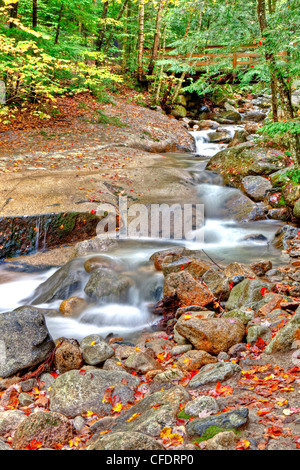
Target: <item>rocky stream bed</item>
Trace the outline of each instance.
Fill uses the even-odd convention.
[[[292,179],[289,159],[281,149],[258,144],[252,137],[259,127],[257,113],[251,116],[251,99],[236,111],[228,108],[226,117],[216,114],[197,121],[186,118],[171,125],[183,134],[182,147],[167,148],[173,152],[149,157],[148,165],[143,164],[135,179],[141,184],[136,200],[147,204],[164,201],[199,202],[205,205],[204,243],[169,240],[103,240],[93,236],[75,244],[25,256],[5,258],[0,270],[0,450],[7,450],[165,450],[294,450],[300,447],[299,416],[300,333],[300,275],[299,184]],[[11,254],[13,230],[7,224],[1,232],[3,253]],[[48,240],[44,232],[40,237],[33,237],[29,251],[40,247],[39,242]],[[143,170],[148,185],[152,177],[153,190],[146,194],[145,183],[140,181]],[[196,142],[187,154],[182,148],[187,143]],[[150,119],[157,119],[158,112],[146,110]],[[84,202],[88,214],[97,206]],[[128,143],[128,156],[138,147]],[[108,196],[113,203],[117,195],[112,190]],[[13,202],[16,212],[22,202],[21,191],[19,203]],[[7,223],[5,211],[1,223]],[[138,153],[139,163],[144,154]]]

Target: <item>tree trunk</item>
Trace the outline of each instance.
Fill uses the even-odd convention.
[[[57,26],[55,40],[55,44],[58,44],[59,34],[60,34],[61,22],[63,10],[63,4],[61,4],[61,6],[59,14]]]
[[[286,119],[291,120],[294,118],[294,113],[291,98],[290,90],[281,71],[277,65],[275,54],[267,50],[268,45],[266,44],[265,58],[269,68],[271,77],[272,99],[272,105],[277,104],[277,88],[278,90],[282,107]],[[300,142],[298,134],[291,133],[289,134],[290,142],[290,149],[295,165],[300,166]],[[263,38],[264,32],[268,26],[266,18],[266,5],[265,0],[257,0],[257,14],[260,27],[261,35]],[[277,108],[273,109],[273,118],[277,116]],[[272,94],[276,92],[276,98]]]
[[[14,24],[13,19],[17,19],[18,13],[18,9],[19,3],[17,0],[17,2],[13,4],[10,13],[10,17],[9,28],[11,29],[15,27],[16,27],[15,22]]]
[[[98,34],[96,42],[96,48],[100,53],[103,44],[106,30],[106,26],[104,22],[104,21],[107,17],[108,9],[108,0],[103,4],[103,8],[102,13],[100,19],[100,23],[98,31]]]
[[[141,84],[143,80],[143,64],[144,42],[144,25],[145,7],[144,0],[140,0],[139,25],[139,36],[138,57],[138,80]]]
[[[156,22],[156,26],[153,43],[152,52],[148,69],[148,75],[152,75],[157,57],[159,45],[161,26],[162,17],[164,4],[164,0],[160,0],[157,13]]]
[[[37,18],[38,4],[38,0],[33,0],[32,15],[32,26],[34,30],[37,26]]]
[[[172,98],[172,103],[176,103],[175,102],[179,94],[183,84],[187,72],[185,71],[186,72],[182,72],[181,76],[175,89],[175,91]],[[192,47],[188,58],[188,63],[192,57],[197,46],[197,44],[196,42],[193,48]],[[203,14],[203,13],[201,10],[199,17],[199,21],[198,26],[199,30],[201,30]],[[188,27],[189,29],[189,24]]]

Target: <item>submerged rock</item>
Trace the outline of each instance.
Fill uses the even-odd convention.
[[[76,259],[69,262],[58,270],[49,278],[36,289],[31,300],[32,305],[48,303],[54,300],[66,300],[77,290],[82,286],[83,277],[85,272],[84,269],[83,264],[80,260]]]
[[[110,296],[116,299],[122,300],[126,298],[128,294],[128,289],[133,285],[133,281],[129,278],[121,275],[110,269],[106,268],[100,268],[92,273],[89,280],[84,289],[85,292],[90,298],[103,299]]]

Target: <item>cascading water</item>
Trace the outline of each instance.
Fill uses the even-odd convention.
[[[189,171],[196,186],[198,195],[195,203],[204,204],[205,210],[204,242],[181,240],[161,240],[157,239],[135,240],[122,240],[117,249],[107,254],[100,254],[122,265],[122,274],[132,279],[132,287],[130,287],[126,301],[120,301],[115,298],[108,298],[99,302],[89,302],[88,306],[76,319],[60,315],[46,316],[46,323],[53,338],[64,336],[80,339],[92,333],[96,333],[105,336],[111,332],[128,338],[136,332],[149,327],[157,318],[149,313],[149,305],[158,301],[162,295],[163,275],[155,270],[153,264],[149,259],[154,252],[174,246],[182,245],[189,249],[203,250],[217,262],[229,263],[235,261],[247,263],[256,259],[267,258],[274,261],[279,254],[269,243],[280,224],[269,220],[247,223],[238,223],[223,212],[226,204],[233,196],[241,194],[239,190],[222,186],[222,180],[219,175],[205,171],[206,164],[211,157],[228,145],[210,142],[211,129],[191,132],[195,138],[196,154],[173,154],[174,165],[179,162]],[[0,268],[0,312],[10,311],[25,304],[25,299],[32,298],[34,291],[57,271],[52,269],[44,273],[27,274],[23,273],[8,273]],[[82,283],[70,294],[88,299],[84,289],[88,277],[86,272],[82,276]],[[58,310],[60,304],[63,299],[58,298],[41,304],[36,307]],[[222,126],[223,130],[232,138],[236,130],[241,129],[241,126]],[[78,259],[78,263],[84,263],[89,257]],[[40,238],[37,232],[37,244]]]

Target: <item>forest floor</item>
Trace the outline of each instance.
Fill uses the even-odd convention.
[[[49,120],[43,121],[28,114],[19,113],[10,127],[0,125],[0,171],[1,177],[0,200],[0,216],[16,216],[76,210],[83,212],[95,209],[98,204],[103,202],[116,203],[119,195],[127,195],[133,200],[144,196],[148,199],[150,187],[154,193],[162,191],[168,193],[166,186],[171,182],[183,179],[178,170],[167,168],[162,172],[158,170],[156,163],[160,158],[157,154],[171,149],[192,149],[193,140],[180,122],[135,103],[135,92],[123,86],[121,95],[114,95],[110,104],[100,104],[87,93],[67,98],[57,98],[57,113]],[[156,181],[155,191],[152,181]]]

